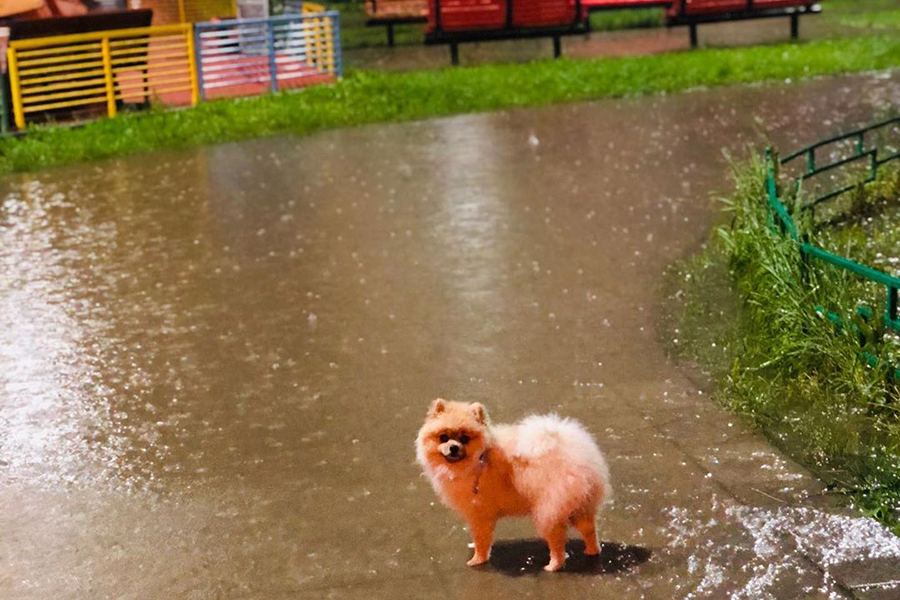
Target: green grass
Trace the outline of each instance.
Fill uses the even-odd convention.
[[[823,14],[845,14],[878,11],[896,9],[900,4],[900,0],[829,0],[823,4]]]
[[[208,102],[187,110],[123,114],[116,118],[97,120],[79,128],[33,127],[25,137],[0,139],[0,173],[35,169],[67,163],[285,133],[306,134],[325,129],[553,103],[678,91],[701,86],[718,86],[769,80],[798,79],[820,75],[893,68],[900,64],[900,40],[895,36],[867,36],[848,39],[740,48],[710,49],[651,56],[581,60],[565,59],[537,61],[525,64],[499,64],[406,73],[354,72],[336,85],[319,86],[296,92]]]
[[[867,29],[879,30],[900,29],[900,0],[867,0],[863,2],[859,0],[831,0],[824,5],[823,14],[826,19],[836,24]]]
[[[896,29],[900,28],[900,9],[895,9],[854,15],[850,14],[846,15],[840,15],[837,19],[840,23],[856,27],[875,29]]]
[[[864,228],[867,245],[867,262],[876,268],[900,277],[900,226],[900,209],[893,208],[865,223]]]
[[[897,337],[888,333],[884,345],[877,350],[883,361],[871,368],[861,354],[858,338],[850,327],[838,328],[815,311],[816,305],[839,314],[845,323],[852,323],[858,303],[881,307],[883,288],[866,285],[861,279],[817,262],[805,268],[794,243],[770,230],[764,198],[762,166],[758,161],[735,168],[736,193],[725,201],[730,220],[699,255],[674,269],[667,284],[672,317],[664,327],[675,357],[697,364],[718,387],[717,398],[731,409],[750,416],[775,443],[815,470],[835,489],[849,495],[862,511],[881,520],[900,534],[900,395],[888,382],[889,360],[897,360]],[[859,261],[879,265],[873,258],[889,249],[888,258],[896,255],[897,223],[870,217],[873,211],[895,210],[900,192],[900,177],[895,169],[864,189],[854,207],[863,210],[841,226],[813,232],[810,224],[802,225],[816,244]]]
[[[850,249],[860,261],[896,276],[900,276],[900,220],[900,161],[896,161],[883,168],[876,182],[862,187],[850,194],[851,217],[841,221],[835,230],[842,244],[850,245]]]
[[[590,16],[590,26],[593,31],[606,31],[630,29],[661,27],[664,23],[665,10],[653,8],[605,11],[593,11]]]

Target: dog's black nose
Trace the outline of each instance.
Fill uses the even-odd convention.
[[[449,451],[451,456],[455,456],[457,455],[459,451],[459,447],[454,445],[449,448]]]

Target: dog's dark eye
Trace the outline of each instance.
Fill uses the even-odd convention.
[[[449,436],[446,434],[441,434],[439,438],[439,439],[441,443],[446,443],[448,440],[449,442]]]
[[[470,440],[469,436],[465,435],[462,435],[459,439],[459,440],[463,445],[467,444]]]

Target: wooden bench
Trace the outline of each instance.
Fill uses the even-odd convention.
[[[387,36],[388,46],[394,46],[394,24],[426,23],[428,16],[428,5],[427,0],[366,0],[365,9],[368,18],[366,22],[366,26],[385,26],[387,30]]]
[[[425,44],[449,44],[451,64],[458,65],[458,44],[470,42],[547,37],[552,38],[554,58],[561,56],[561,36],[588,33],[587,16],[583,9],[582,0],[431,0],[425,39]]]
[[[813,15],[821,13],[821,5],[809,0],[675,0],[668,12],[666,23],[668,27],[685,26],[689,28],[690,45],[694,49],[698,44],[697,25],[742,20],[785,17],[790,18],[790,35],[793,40],[799,37],[799,16],[804,15]]]
[[[591,12],[609,10],[638,9],[652,7],[667,9],[666,22],[667,27],[688,26],[691,48],[698,45],[697,27],[701,24],[741,20],[783,17],[790,18],[790,32],[792,39],[799,36],[799,16],[821,12],[821,7],[812,0],[429,0],[428,21],[425,38],[426,44],[449,44],[452,64],[458,64],[458,44],[467,42],[544,37],[553,38],[554,58],[561,55],[561,37],[565,35],[582,34],[590,31],[589,18]]]

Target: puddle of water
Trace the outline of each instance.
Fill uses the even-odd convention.
[[[754,545],[739,564],[726,545],[768,538],[746,523],[773,509],[767,496],[800,505],[817,492],[811,479],[710,403],[666,358],[653,330],[656,285],[666,264],[700,244],[716,216],[708,192],[727,185],[722,146],[739,153],[766,126],[775,142],[788,148],[867,120],[876,109],[900,97],[898,77],[878,75],[816,81],[795,87],[759,87],[468,116],[217,146],[185,153],[161,154],[10,178],[0,184],[0,536],[0,596],[17,598],[396,597],[398,591],[490,597],[582,596],[598,589],[622,598],[721,597],[724,589],[765,591],[812,588],[808,597],[832,597],[819,572],[811,566],[795,577],[788,568],[768,577],[755,571],[771,555],[800,561],[789,539],[769,555]],[[584,421],[610,458],[618,499],[601,518],[601,537],[612,547],[647,549],[652,558],[627,569],[590,577],[518,577],[465,569],[467,533],[436,501],[413,461],[412,442],[430,398],[438,396],[485,400],[497,422],[552,409]],[[526,522],[508,522],[497,532],[500,540],[531,539],[535,533]],[[816,513],[774,514],[798,530],[830,518]],[[843,544],[829,532],[816,546]],[[693,528],[686,538],[674,528],[684,521]]]
[[[737,599],[818,597],[842,599],[847,591],[832,578],[831,569],[878,559],[900,559],[900,540],[871,519],[828,513],[804,507],[784,507],[777,509],[764,509],[712,499],[712,514],[675,508],[669,510],[667,559],[677,561],[683,557],[689,573],[702,576],[699,583],[685,594],[685,598],[726,597]],[[794,549],[786,553],[785,547]]]

